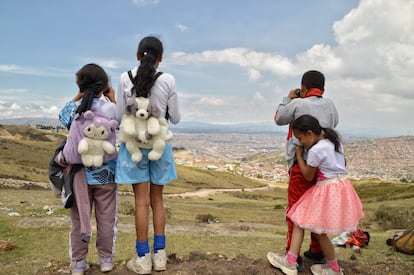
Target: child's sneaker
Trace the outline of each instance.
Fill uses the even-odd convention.
[[[297,261],[297,271],[299,272],[303,272],[305,268],[303,261],[301,256],[298,256]]]
[[[165,249],[161,249],[156,252],[158,253],[152,254],[152,258],[153,268],[155,271],[165,271],[166,269],[167,258],[166,254]]]
[[[149,253],[148,253],[141,257],[140,257],[136,255],[136,256],[127,263],[127,268],[134,272],[138,274],[151,274],[152,268],[151,254]]]
[[[267,257],[268,261],[275,267],[280,269],[284,274],[289,275],[297,275],[298,272],[296,263],[290,264],[288,263],[287,256],[286,254],[278,254],[270,252],[268,252]]]
[[[312,265],[311,268],[312,274],[317,275],[342,275],[344,274],[342,269],[338,272],[336,272],[325,264],[314,264],[316,265]]]
[[[108,272],[113,270],[113,264],[112,257],[103,257],[99,256],[100,268],[101,272]]]
[[[72,261],[71,266],[72,275],[84,275],[84,273],[89,267],[88,263],[87,263],[86,259],[82,259],[84,260],[74,261]]]

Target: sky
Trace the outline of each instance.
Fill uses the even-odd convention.
[[[19,117],[38,117],[57,118],[59,110],[77,93],[75,74],[86,63],[100,64],[111,77],[112,85],[117,88],[120,74],[138,65],[136,51],[139,40],[148,35],[160,37],[164,45],[164,57],[159,69],[175,76],[183,123],[192,121],[220,124],[253,123],[274,125],[273,116],[278,105],[291,89],[299,87],[302,74],[309,70],[320,70],[326,76],[325,95],[333,100],[339,112],[338,131],[358,130],[363,133],[379,131],[388,136],[414,135],[414,17],[414,0],[242,0],[59,0],[5,0],[0,2],[0,119]]]

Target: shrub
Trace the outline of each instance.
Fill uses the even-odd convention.
[[[199,214],[196,216],[196,220],[200,221],[198,222],[209,223],[214,223],[219,221],[218,217],[214,216],[211,214]]]
[[[406,228],[411,227],[414,222],[414,211],[410,208],[392,207],[380,206],[378,210],[376,211],[375,216],[376,220],[384,230],[393,229],[402,229]]]
[[[124,201],[120,203],[118,211],[120,214],[134,216],[135,214],[135,206],[133,202],[128,201]]]

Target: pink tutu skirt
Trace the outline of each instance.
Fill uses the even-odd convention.
[[[319,181],[309,189],[303,195],[288,211],[287,216],[292,222],[302,228],[318,234],[339,234],[343,232],[350,232],[356,230],[360,219],[364,217],[361,201],[355,190],[348,179],[339,177],[326,180]]]

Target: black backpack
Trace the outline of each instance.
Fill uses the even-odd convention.
[[[71,208],[74,201],[74,197],[72,189],[72,184],[75,173],[79,171],[83,166],[78,164],[72,165],[71,169],[67,177],[64,177],[64,171],[65,167],[58,164],[55,160],[56,156],[62,151],[66,143],[67,139],[65,138],[58,146],[55,150],[54,154],[49,162],[49,178],[51,182],[51,188],[57,198],[61,198],[64,208]]]
[[[54,154],[49,162],[49,178],[51,182],[53,191],[54,191],[56,196],[60,198],[60,193],[64,184],[64,168],[66,167],[63,167],[56,163],[55,160],[56,156],[62,151],[66,143],[66,137],[58,146],[55,150]]]

